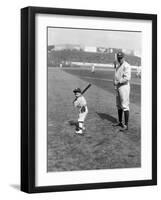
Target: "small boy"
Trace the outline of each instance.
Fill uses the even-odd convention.
[[[76,106],[79,110],[78,119],[78,124],[76,128],[76,133],[78,134],[82,134],[83,132],[83,130],[85,130],[84,122],[86,117],[88,113],[87,103],[85,97],[82,95],[81,90],[80,88],[76,88],[73,90],[73,94],[74,93],[76,98],[75,99],[73,102],[75,108]]]

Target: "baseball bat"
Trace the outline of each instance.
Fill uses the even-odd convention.
[[[114,63],[114,80],[112,81],[115,81],[116,70],[117,64],[117,54],[115,52],[114,60],[115,58]],[[114,84],[115,90],[117,88]]]
[[[89,83],[85,89],[80,93],[83,94],[89,89],[90,86],[91,88],[91,84]]]
[[[115,70],[117,63],[116,65],[117,61],[117,56],[115,52],[114,57],[114,68]]]

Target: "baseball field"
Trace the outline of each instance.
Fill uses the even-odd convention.
[[[48,150],[47,163],[47,168],[48,172],[62,171],[81,170],[107,169],[126,168],[132,168],[141,167],[141,122],[140,124],[141,116],[141,83],[139,78],[135,77],[135,73],[132,72],[130,103],[130,111],[129,128],[128,132],[120,132],[118,128],[111,126],[117,119],[117,112],[115,102],[115,90],[112,82],[113,76],[113,69],[97,69],[93,74],[89,68],[62,68],[48,67],[48,142],[47,146]],[[89,83],[93,85],[88,89],[84,95],[87,101],[89,112],[85,122],[86,130],[84,135],[79,135],[75,134],[75,123],[78,117],[78,111],[73,107],[72,102],[74,100],[73,89],[77,87],[84,89]]]

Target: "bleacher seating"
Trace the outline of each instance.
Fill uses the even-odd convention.
[[[84,63],[93,63],[108,64],[113,63],[113,62],[115,58],[115,54],[113,53],[107,53],[91,52],[87,52],[75,50],[63,50],[59,51],[52,51],[48,53],[48,65],[53,66],[57,66],[61,63],[81,62]],[[136,66],[140,66],[141,64],[141,58],[137,56],[130,55],[126,55],[126,59],[129,63],[130,64]]]

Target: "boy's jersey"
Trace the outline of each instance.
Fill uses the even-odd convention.
[[[81,96],[77,98],[78,99],[74,101],[74,106],[79,108],[80,110],[84,105],[86,108],[87,104],[86,99],[85,100],[84,96]]]
[[[128,83],[130,81],[131,77],[131,68],[129,64],[128,64],[125,60],[122,64],[117,66],[115,70],[115,80],[119,81],[120,84]]]

